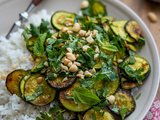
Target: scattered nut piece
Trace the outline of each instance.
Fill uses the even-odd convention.
[[[78,68],[77,66],[73,64],[69,69],[70,72],[75,72],[79,69]]]
[[[58,19],[57,22],[58,24],[62,24],[62,19]]]
[[[68,31],[68,34],[73,34],[73,31]]]
[[[86,32],[85,30],[80,30],[79,33],[80,37],[81,37],[85,36]]]
[[[1,75],[1,79],[4,80],[6,80],[7,76],[6,76],[4,71],[2,71]]]
[[[72,24],[68,21],[66,21],[64,22],[65,26],[70,26]]]
[[[153,12],[149,12],[148,15],[149,20],[152,22],[157,22],[158,20],[157,15]]]
[[[82,47],[84,45],[80,42],[78,42],[79,46]]]
[[[75,23],[73,26],[72,30],[75,32],[78,32],[80,30],[80,26],[79,23]]]
[[[78,60],[79,54],[76,54],[75,58],[76,56],[76,60],[77,58]]]
[[[90,36],[92,33],[90,30],[86,33],[85,37],[86,36]]]
[[[38,77],[37,79],[37,83],[40,84],[41,84],[44,79],[42,78],[44,77]]]
[[[91,48],[89,46],[85,45],[83,47],[83,51],[87,51],[88,48]]]
[[[64,43],[62,43],[57,46],[59,47],[64,47],[65,46]]]
[[[65,65],[69,65],[67,64],[71,62],[71,61],[65,57],[64,60],[63,64],[64,63]]]
[[[62,58],[61,61],[63,64],[64,62],[64,61],[66,57],[66,56]]]
[[[105,98],[112,104],[115,102],[115,96],[111,95],[110,96]]]
[[[80,74],[75,75],[81,79],[84,79],[84,75]]]
[[[96,73],[96,71],[94,67],[91,71],[92,74]]]
[[[70,53],[72,53],[72,49],[71,48],[67,48],[67,51]]]
[[[55,39],[57,39],[54,35],[50,36]],[[48,45],[48,40],[47,43]]]
[[[84,75],[88,77],[91,77],[92,75],[89,71],[85,71]]]
[[[94,60],[97,60],[99,58],[99,54],[95,54],[94,56]]]
[[[46,67],[48,67],[48,62],[46,60],[44,63],[45,68]]]
[[[68,80],[68,78],[66,77],[61,81],[64,82]]]
[[[56,78],[57,76],[58,75],[54,73],[54,77]]]
[[[96,37],[96,32],[97,34],[98,30],[93,30],[93,32],[92,36],[95,37]]]
[[[61,31],[63,32],[67,32],[68,30],[68,28],[67,27],[63,27]]]
[[[75,56],[71,53],[66,53],[67,58],[72,61],[75,61],[76,60]]]
[[[13,64],[11,67],[14,69],[18,68],[17,67],[17,65]]]
[[[29,59],[32,63],[34,60],[32,56],[33,55],[29,55]]]
[[[27,56],[25,56],[21,58],[24,60],[27,59]]]
[[[75,62],[73,63],[77,66],[81,66],[81,63],[77,62]]]
[[[94,42],[93,38],[90,36],[86,38],[86,39],[89,44],[93,44]]]
[[[70,62],[70,64],[69,62],[67,66],[70,67],[72,66],[72,62]]]
[[[85,40],[85,37],[82,37],[82,40]]]
[[[96,46],[95,51],[99,53],[99,49],[98,46]]]
[[[83,76],[84,73],[81,69],[78,73],[78,74],[82,74]]]
[[[89,2],[87,0],[83,0],[85,1],[82,1],[81,6],[82,9],[87,8],[89,6]]]
[[[62,63],[61,66],[62,70],[68,71],[68,67],[63,65]]]
[[[70,22],[71,24],[73,21],[73,19],[71,18],[65,18],[65,20]]]
[[[118,63],[122,63],[124,61],[122,59],[118,59],[117,61]]]

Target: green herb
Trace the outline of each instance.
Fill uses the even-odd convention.
[[[74,102],[77,106],[78,104],[74,97],[68,96],[65,97],[68,99],[73,99]]]
[[[115,111],[113,112],[118,113],[118,109],[117,106],[114,105],[112,109],[112,111]]]
[[[92,120],[97,120],[96,117],[97,116],[93,113],[90,114]]]
[[[48,34],[45,33],[43,34],[42,34],[38,37],[37,42],[36,40],[33,48],[34,55],[38,56],[39,57],[43,55],[44,53],[44,43],[46,39],[46,35]]]
[[[145,45],[145,39],[141,37],[138,37],[138,41],[139,49],[141,50],[143,45]]]
[[[126,115],[126,113],[128,109],[128,107],[124,107],[126,108],[122,108],[120,111],[120,114],[123,120],[124,120],[124,119]]]
[[[87,78],[83,79],[79,79],[80,82],[82,87],[89,88],[94,88],[94,84],[95,82],[90,79],[92,78]]]
[[[80,102],[84,104],[93,105],[98,104],[101,100],[94,94],[86,88],[78,86],[74,88],[72,94],[72,95],[75,99],[80,101]]]
[[[39,30],[41,34],[46,33],[44,32],[49,32],[49,30],[48,26],[50,25],[49,22],[42,19],[41,22],[40,27],[39,25]]]
[[[102,118],[104,114],[104,113],[103,109],[102,111],[100,107],[98,107],[94,106],[93,109],[94,111],[100,114],[101,114]]]
[[[141,94],[140,92],[136,98],[137,101],[140,97],[141,95]]]
[[[102,60],[107,60],[109,57],[110,56],[105,53],[101,51],[99,55],[99,58]]]
[[[106,100],[104,100],[100,103],[99,104],[100,106],[104,106],[105,107],[110,105],[111,104],[107,101],[109,100],[104,99]]]
[[[30,31],[33,37],[39,37],[40,33],[39,29],[35,26],[32,24],[30,24]]]
[[[87,21],[83,23],[81,27],[83,27],[81,28],[87,31],[90,30],[93,30],[93,25],[95,25],[91,22],[93,21]]]
[[[42,59],[41,63],[37,66],[35,66],[37,67],[33,69],[32,72],[37,72],[41,70],[45,67],[44,65],[45,59]]]
[[[30,96],[26,96],[26,101],[29,101],[34,100],[40,95],[43,93],[43,86],[39,86],[34,93]]]
[[[55,78],[54,73],[49,73],[47,76],[46,80],[55,80]]]
[[[105,45],[107,44],[104,44],[101,40],[102,36],[101,32],[100,34],[96,33],[96,40],[101,44],[102,48],[102,49],[114,52],[117,52],[118,50],[116,46],[109,44]]]
[[[136,62],[136,58],[135,60],[133,53],[129,50],[130,59],[129,62],[130,64],[134,64]]]

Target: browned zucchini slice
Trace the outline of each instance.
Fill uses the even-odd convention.
[[[116,21],[112,22],[112,24],[110,26],[111,29],[115,35],[120,35],[120,36],[125,38],[127,42],[132,43],[133,43],[136,41],[129,36],[127,36],[125,29],[124,30],[125,24],[129,21],[125,20],[119,20],[121,21]]]
[[[71,87],[60,92],[59,97],[61,104],[67,109],[71,111],[78,112],[85,111],[91,107],[90,105],[84,104],[78,101],[77,100],[77,104],[74,104],[76,103],[72,100],[74,99],[67,99],[67,96],[71,97],[72,96],[72,92],[74,88],[74,87],[82,85],[81,84],[81,82],[80,84],[77,80]]]
[[[6,86],[9,91],[11,94],[15,94],[19,96],[20,97],[19,87],[19,83],[20,81],[23,77],[23,76],[27,74],[27,71],[19,69],[20,70],[16,70],[12,72],[7,76],[6,81]]]
[[[116,93],[114,94],[115,98],[115,102],[109,106],[109,109],[114,113],[118,115],[120,115],[120,110],[124,108],[127,108],[127,112],[125,113],[126,115],[127,116],[132,113],[135,109],[136,104],[134,99],[132,95],[131,95],[129,91],[122,89],[118,89]],[[117,112],[114,110],[115,108],[118,109]]]
[[[76,77],[69,78],[65,77],[58,77],[56,78],[54,79],[56,80],[47,80],[48,82],[51,86],[52,87],[55,89],[60,90],[61,90],[65,89],[69,87],[75,82],[76,78]]]
[[[32,74],[27,80],[25,84],[24,92],[25,100],[32,104],[36,105],[41,106],[45,105],[53,101],[55,97],[56,93],[56,91],[47,84],[47,81],[46,81],[44,76],[40,74]],[[38,95],[39,90],[38,92],[37,89],[40,87],[42,87],[43,91],[41,91],[42,93],[35,97],[36,96],[34,96],[35,98],[31,100],[30,100],[25,99],[29,97],[27,96],[33,96],[35,93],[37,91],[36,95],[37,93]],[[41,81],[40,79],[41,77]]]
[[[131,89],[140,85],[138,83],[137,81],[130,81],[123,77],[121,77],[121,87],[124,89]]]
[[[128,21],[125,26],[125,28],[126,32],[130,35],[129,36],[137,41],[138,41],[139,38],[138,38],[142,33],[142,31],[140,27],[136,21]]]
[[[112,114],[107,111],[103,109],[101,109],[99,113],[94,110],[95,109],[92,109],[88,110],[85,114],[84,113],[83,120],[90,120],[94,119],[91,117],[94,113],[94,115],[96,118],[96,120],[115,120],[115,119]],[[104,114],[101,114],[102,113]]]

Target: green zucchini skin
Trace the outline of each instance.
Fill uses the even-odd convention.
[[[111,113],[103,109],[100,110],[100,112],[104,112],[103,117],[102,114],[98,113],[95,111],[93,110],[95,109],[91,109],[87,111],[84,115],[82,120],[91,120],[92,118],[91,119],[91,114],[95,114],[97,120],[115,120],[115,119]]]
[[[71,29],[71,26],[73,26],[75,19],[75,13],[71,13],[64,11],[58,11],[54,13],[51,18],[51,23],[52,27],[58,31],[65,27],[68,27],[66,28]],[[72,24],[68,26],[61,24],[60,24],[56,21],[59,19],[66,19],[64,18],[68,16],[71,16],[71,19],[74,21],[70,23]]]
[[[56,90],[60,91],[66,89],[70,87],[74,84],[76,80],[76,75],[75,77],[69,78],[67,78],[69,79],[64,81],[62,80],[66,77],[58,77],[54,80],[47,80],[48,84],[53,88]]]
[[[71,111],[78,112],[86,111],[87,110],[92,107],[92,106],[84,104],[78,101],[76,102],[79,104],[76,105],[72,99],[67,99],[66,96],[72,96],[72,92],[74,88],[74,87],[79,86],[81,86],[81,82],[80,84],[79,81],[76,81],[71,87],[66,89],[62,91],[60,91],[59,95],[59,99],[62,105],[67,109]]]
[[[92,6],[92,10],[93,16],[98,16],[98,14],[102,14],[103,16],[107,16],[106,6],[99,1],[95,1]]]
[[[122,89],[118,89],[116,93],[114,94],[115,98],[115,102],[111,105],[108,106],[109,110],[110,110],[115,114],[119,116],[120,116],[120,110],[123,108],[128,107],[126,114],[126,117],[130,115],[132,113],[133,113],[136,107],[136,103],[132,95],[131,95],[129,91]],[[115,105],[118,109],[118,112],[116,112],[112,110]]]
[[[131,38],[132,38],[136,41],[138,41],[138,37],[140,37],[142,33],[142,31],[137,22],[135,21],[131,21],[131,20],[127,22],[125,26],[125,30]]]
[[[47,81],[46,81],[44,76],[40,74],[36,73],[35,74],[31,73],[33,74],[29,77],[25,83],[24,92],[24,98],[25,96],[24,100],[29,103],[33,105],[39,106],[43,106],[48,104],[53,101],[56,95],[56,91],[47,84]],[[42,86],[43,88],[43,93],[39,95],[36,99],[28,101],[26,101],[26,97],[29,96],[31,96],[36,90],[36,88],[37,90],[39,86]],[[38,83],[37,81],[37,77],[38,78],[41,77],[44,79],[40,82],[42,83]]]
[[[11,94],[15,94],[20,97],[21,96],[19,90],[19,83],[24,76],[28,73],[28,71],[20,69],[16,69],[18,70],[15,70],[9,74],[8,75],[6,79],[6,86],[8,90]]]
[[[110,26],[110,27],[112,31],[116,36],[119,35],[120,35],[120,36],[125,38],[127,42],[132,43],[136,42],[135,41],[135,40],[128,36],[126,34],[125,28],[124,28],[126,23],[129,21],[125,20],[121,20],[119,21],[113,21],[111,25]]]
[[[127,90],[131,89],[135,87],[138,87],[140,84],[139,85],[137,81],[130,81],[123,77],[121,77],[121,86],[123,89],[127,89]]]

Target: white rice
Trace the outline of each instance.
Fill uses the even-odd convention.
[[[29,60],[29,56],[30,54],[26,48],[26,43],[23,38],[21,34],[23,31],[23,29],[19,29],[18,31],[12,34],[11,35],[10,39],[8,40],[7,41],[5,37],[0,37],[0,76],[5,73],[6,75],[11,71],[15,69],[23,68],[27,70],[32,68],[34,63]],[[53,102],[50,104],[46,106],[41,107],[35,106],[23,101],[23,100],[16,95],[11,95],[6,88],[5,83],[6,82],[0,78],[0,120],[35,120],[37,116],[39,116],[40,111],[44,112],[48,112],[49,108],[55,104],[57,104],[57,102]],[[44,18],[42,19],[50,21],[51,14],[48,14],[46,10],[41,10],[36,14],[32,14],[29,19],[29,20],[25,25],[25,26],[29,26],[30,23],[32,23],[37,26],[41,23],[41,19]],[[68,112],[63,115],[66,120],[68,120],[70,119],[74,116],[69,116]],[[26,56],[27,56],[27,60],[22,58]],[[16,66],[18,67],[13,69],[12,68]]]

